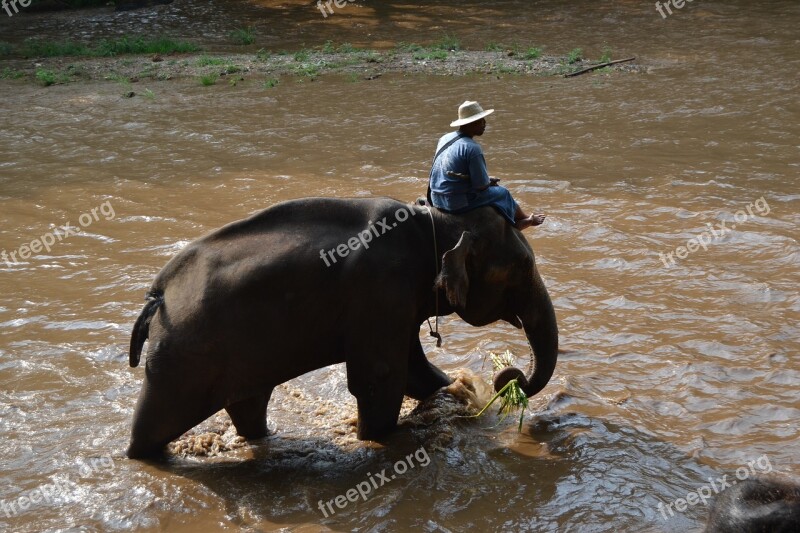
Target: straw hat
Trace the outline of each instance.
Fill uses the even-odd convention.
[[[475,101],[466,101],[460,105],[458,111],[459,119],[451,123],[450,126],[453,127],[459,126],[479,120],[492,113],[493,113],[494,109],[490,109],[485,112],[480,105]]]

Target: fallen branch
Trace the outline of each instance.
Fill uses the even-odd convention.
[[[569,73],[564,75],[564,77],[572,77],[580,75],[597,69],[616,64],[626,62],[632,61],[636,59],[636,57],[631,57],[629,58],[616,60],[607,62],[589,67],[575,72]]]

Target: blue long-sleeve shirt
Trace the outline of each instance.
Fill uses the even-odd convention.
[[[471,138],[465,136],[456,141],[443,152],[433,164],[430,175],[431,194],[434,206],[453,211],[465,208],[468,204],[468,198],[467,193],[480,191],[490,184],[484,156],[480,145]],[[459,132],[451,132],[440,138],[437,146],[436,153],[448,142],[458,136]],[[458,177],[448,173],[460,174],[465,177]]]

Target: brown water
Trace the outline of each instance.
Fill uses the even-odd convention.
[[[269,46],[319,45],[327,39],[384,45],[399,41],[432,41],[447,30],[475,49],[490,41],[544,44],[551,54],[581,46],[594,58],[606,42],[618,57],[637,55],[648,72],[561,79],[473,75],[464,78],[385,75],[377,81],[353,83],[334,76],[303,84],[290,79],[267,91],[255,81],[203,88],[193,80],[149,83],[156,98],[122,99],[119,84],[78,84],[42,89],[23,82],[1,81],[0,176],[0,250],[10,252],[102,205],[80,232],[17,264],[0,263],[0,434],[3,438],[0,501],[13,502],[54,479],[70,478],[50,498],[21,509],[0,508],[0,530],[88,530],[405,531],[689,531],[701,529],[708,508],[700,503],[666,520],[657,509],[761,457],[755,467],[799,475],[800,300],[798,296],[800,124],[800,5],[795,1],[695,1],[663,21],[650,2],[474,2],[346,6],[325,20],[312,4],[177,2],[145,11],[20,15],[0,21],[3,39],[108,35],[142,28],[197,38],[222,51],[229,29],[252,24]],[[143,370],[127,368],[128,334],[154,275],[183,245],[217,227],[282,200],[303,196],[390,196],[408,201],[422,194],[435,141],[466,97],[497,109],[482,141],[490,168],[525,206],[548,213],[548,223],[527,233],[556,306],[564,352],[550,385],[532,400],[521,435],[512,420],[457,418],[463,409],[445,395],[407,420],[390,448],[356,442],[351,431],[355,409],[340,366],[322,369],[277,389],[269,409],[277,432],[269,440],[209,458],[189,456],[158,465],[126,460],[123,455]],[[424,338],[429,358],[452,375],[463,370],[484,379],[490,374],[482,360],[489,350],[527,354],[523,336],[508,326],[474,328],[448,317],[440,350]],[[317,502],[331,500],[422,446],[430,459],[325,519]],[[722,222],[734,229],[667,268],[659,257]],[[223,431],[222,415],[204,426]]]

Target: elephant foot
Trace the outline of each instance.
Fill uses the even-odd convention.
[[[381,394],[372,394],[368,396],[357,397],[358,417],[357,435],[360,440],[370,440],[383,443],[390,433],[396,428],[403,399],[403,391],[396,382],[392,388],[388,382],[381,390]]]
[[[222,406],[216,403],[211,392],[207,389],[200,388],[184,393],[178,398],[174,392],[181,384],[181,376],[177,374],[162,376],[155,382],[148,368],[133,419],[130,445],[125,454],[132,459],[151,459],[166,455],[165,447],[172,441],[219,410]]]
[[[166,458],[166,446],[169,442],[161,444],[143,443],[137,442],[133,440],[126,451],[126,456],[130,459],[140,460],[145,459],[157,460]]]
[[[357,437],[359,440],[370,441],[381,443],[385,443],[388,437],[397,425],[396,420],[391,426],[375,427],[364,423],[360,417],[359,419],[357,433]]]
[[[271,394],[271,390],[267,394],[255,396],[247,399],[236,402],[225,407],[226,411],[230,417],[239,435],[249,440],[263,438],[269,435],[269,431],[266,417],[267,407]]]
[[[409,356],[408,363],[408,375],[405,393],[406,396],[421,401],[425,400],[441,388],[446,387],[453,383],[453,380],[437,367],[429,362],[426,357],[417,336],[412,341],[412,350]]]

